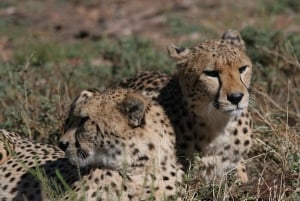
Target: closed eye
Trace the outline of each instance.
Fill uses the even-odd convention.
[[[207,70],[202,72],[204,73],[204,74],[211,77],[218,77],[219,76],[219,72],[216,70]]]
[[[244,70],[246,70],[248,66],[243,66],[239,68],[239,73],[242,73],[246,71]]]

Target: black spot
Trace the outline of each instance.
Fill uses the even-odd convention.
[[[129,200],[132,200],[134,196],[129,194],[128,195]]]
[[[250,143],[249,139],[248,141],[247,139],[244,143],[244,146],[248,146]]]
[[[114,188],[116,188],[117,185],[115,184],[117,183],[111,182],[111,186]]]
[[[237,129],[235,129],[233,133],[234,136],[235,134],[235,137],[238,133]]]
[[[7,189],[8,185],[4,185],[2,189],[5,190]]]
[[[147,160],[145,161],[149,160],[149,157],[147,156],[143,156],[138,158],[139,161],[143,160]]]
[[[106,175],[108,176],[112,176],[112,173],[109,171],[107,171]]]
[[[169,185],[165,187],[167,188],[165,189],[169,190],[173,190],[173,187]]]
[[[246,134],[248,133],[248,130],[245,126],[243,129],[243,133]]]
[[[6,173],[5,176],[6,178],[12,175],[11,174],[10,172]]]
[[[11,189],[10,193],[15,193],[17,190],[17,188],[15,187]]]
[[[148,146],[149,150],[153,150],[155,147],[153,143],[149,143]]]
[[[238,123],[238,125],[242,125],[242,122],[239,118]]]
[[[93,192],[91,196],[92,197],[96,197],[96,192]]]
[[[163,176],[163,179],[164,181],[169,180],[169,177],[165,176]]]
[[[139,150],[135,148],[133,152],[133,155],[135,155],[139,153]]]
[[[241,144],[240,143],[240,140],[238,139],[236,139],[234,143],[237,145]]]
[[[1,154],[0,152],[0,160],[2,160],[3,156],[2,152]]]
[[[116,153],[117,155],[121,155],[121,150],[117,150]]]

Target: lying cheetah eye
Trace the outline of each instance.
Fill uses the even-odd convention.
[[[248,66],[243,66],[239,68],[239,72],[242,73],[246,71],[244,70],[246,70]]]
[[[207,70],[202,72],[204,73],[204,74],[211,77],[218,77],[219,76],[219,72],[216,70]]]

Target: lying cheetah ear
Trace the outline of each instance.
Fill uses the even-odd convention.
[[[222,38],[222,39],[239,48],[240,50],[245,51],[246,51],[246,48],[245,43],[240,34],[239,31],[231,29],[228,29],[227,31],[223,33]]]
[[[122,110],[125,115],[127,115],[128,119],[128,124],[132,127],[137,127],[143,125],[145,122],[145,118],[146,103],[144,98],[135,94],[130,94],[123,100],[122,105]]]
[[[87,102],[97,93],[99,93],[100,92],[96,89],[86,89],[88,90],[83,90],[80,94],[74,101],[71,105],[70,111],[70,115],[69,116],[73,114],[73,115],[77,116],[84,117],[88,116],[88,111],[84,110],[82,106],[86,105]]]
[[[188,48],[183,48],[175,46],[177,45],[171,44],[168,47],[168,52],[170,57],[179,63],[180,63],[184,62],[186,58],[190,51]]]

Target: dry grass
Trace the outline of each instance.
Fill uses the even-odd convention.
[[[300,17],[294,1],[255,1],[251,2],[239,1],[186,1],[181,2],[166,1],[166,8],[161,8],[161,1],[153,1],[151,5],[133,0],[125,4],[120,1],[111,1],[103,5],[100,15],[95,9],[97,2],[90,0],[82,4],[78,1],[49,3],[47,9],[38,9],[39,13],[31,12],[42,5],[31,1],[22,4],[15,1],[0,2],[0,86],[0,126],[38,140],[55,144],[62,132],[62,124],[71,101],[82,89],[94,87],[104,87],[121,78],[130,76],[145,69],[172,72],[172,65],[165,54],[165,44],[172,42],[187,44],[194,44],[203,39],[214,37],[228,28],[239,28],[247,44],[248,52],[254,63],[254,70],[250,106],[254,120],[255,143],[247,161],[250,183],[240,184],[235,181],[233,173],[229,173],[221,182],[205,185],[196,182],[186,193],[187,200],[276,200],[293,201],[300,200],[300,63],[300,42],[298,21]],[[98,33],[95,27],[99,26],[101,31],[108,32],[119,19],[110,13],[119,7],[123,8],[122,18],[127,18],[120,22],[122,29],[107,37]],[[93,20],[99,14],[101,19],[107,20],[108,28],[103,28],[102,21]],[[76,17],[81,23],[74,24],[68,17],[75,15],[71,12],[76,12]],[[56,19],[65,19],[60,31]],[[77,29],[84,29],[88,34],[87,38]],[[36,24],[36,18],[43,19],[43,23]],[[57,32],[49,30],[53,26]],[[129,23],[130,19],[137,23]],[[143,11],[143,7],[150,8]],[[58,12],[63,8],[65,12]],[[119,36],[128,34],[132,36]]]

